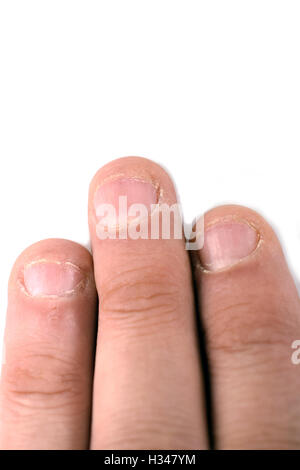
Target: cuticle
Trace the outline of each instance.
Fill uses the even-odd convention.
[[[120,173],[109,176],[108,176],[101,181],[96,187],[94,194],[96,194],[99,188],[100,188],[107,183],[117,181],[123,178],[126,179],[135,181],[147,184],[150,184],[155,188],[157,197],[157,203],[160,203],[161,197],[163,193],[163,191],[158,181],[151,178],[147,179],[134,176],[130,176],[125,173]]]

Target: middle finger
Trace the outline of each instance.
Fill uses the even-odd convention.
[[[95,176],[91,184],[89,202],[89,220],[94,260],[96,283],[99,295],[99,325],[95,372],[91,448],[120,449],[187,449],[204,448],[206,444],[206,425],[203,404],[202,380],[200,371],[190,266],[183,239],[112,239],[100,240],[96,233],[97,218],[95,212],[101,203],[118,204],[118,196],[128,196],[128,206],[133,203],[142,203],[146,205],[165,202],[170,205],[176,202],[174,187],[169,177],[159,166],[148,160],[134,157],[115,160],[101,169]]]

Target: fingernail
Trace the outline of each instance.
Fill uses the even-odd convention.
[[[243,222],[227,221],[225,222],[217,223],[206,230],[204,237],[204,247],[199,251],[201,262],[204,268],[210,271],[216,271],[231,266],[251,254],[256,249],[259,239],[259,234],[254,228],[247,223]]]
[[[81,270],[76,266],[69,262],[60,262],[46,261],[41,261],[33,262],[24,267],[24,283],[27,293],[32,296],[64,296],[70,294],[75,291],[75,290],[83,280],[84,276]]]
[[[106,222],[111,226],[118,225],[120,221],[126,220],[127,222],[130,220],[129,211],[130,207],[134,204],[142,204],[149,215],[151,212],[151,205],[158,203],[158,190],[156,186],[149,182],[134,178],[123,178],[119,179],[113,180],[99,186],[95,193],[94,202],[95,211],[98,219],[102,217],[106,211],[103,206],[111,205],[114,210],[106,219]]]

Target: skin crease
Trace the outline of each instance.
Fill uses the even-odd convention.
[[[205,214],[206,245],[198,252],[187,253],[183,240],[100,240],[96,235],[95,195],[102,185],[106,185],[104,199],[110,197],[109,183],[114,182],[114,194],[130,180],[130,198],[143,198],[144,184],[150,183],[145,196],[148,204],[156,194],[160,201],[172,205],[177,199],[171,178],[160,166],[149,160],[137,157],[126,157],[109,163],[97,172],[90,185],[88,216],[93,256],[86,249],[71,241],[56,239],[43,240],[26,249],[16,261],[9,280],[7,317],[5,336],[5,362],[2,368],[0,395],[0,449],[204,449],[209,447],[204,386],[203,359],[201,352],[205,346],[208,362],[214,442],[217,449],[300,449],[300,370],[291,361],[292,343],[300,337],[300,310],[299,297],[277,238],[269,224],[257,213],[245,207],[231,205],[214,208]],[[196,315],[198,315],[206,337],[198,337]],[[132,185],[135,180],[139,183],[136,191]]]

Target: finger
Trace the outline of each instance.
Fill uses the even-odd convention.
[[[114,239],[99,240],[96,233],[97,218],[95,212],[101,203],[118,204],[118,195],[128,195],[128,207],[135,203],[143,203],[149,208],[150,204],[157,202],[171,204],[176,202],[175,192],[169,177],[159,166],[146,159],[130,157],[113,161],[98,172],[91,183],[89,202],[89,220],[95,269],[95,276],[100,304],[94,387],[92,436],[92,447],[111,449],[147,448],[160,449],[201,448],[206,446],[205,415],[203,411],[202,388],[198,354],[190,265],[183,241],[178,239]],[[134,219],[128,222],[131,228]]]
[[[23,252],[14,265],[9,283],[9,292],[5,341],[5,362],[2,367],[1,386],[1,406],[0,449],[73,449],[88,447],[91,398],[94,336],[95,330],[96,294],[93,277],[92,258],[85,248],[66,240],[50,239],[36,243]]]
[[[207,337],[207,347],[211,371],[215,422],[216,444],[219,448],[272,448],[276,449],[300,447],[300,400],[299,395],[300,377],[299,370],[291,361],[291,346],[294,340],[300,338],[300,315],[299,298],[276,235],[264,219],[250,209],[237,206],[224,206],[211,210],[205,217],[205,228],[204,247],[198,254],[196,273],[201,294],[201,310]]]

